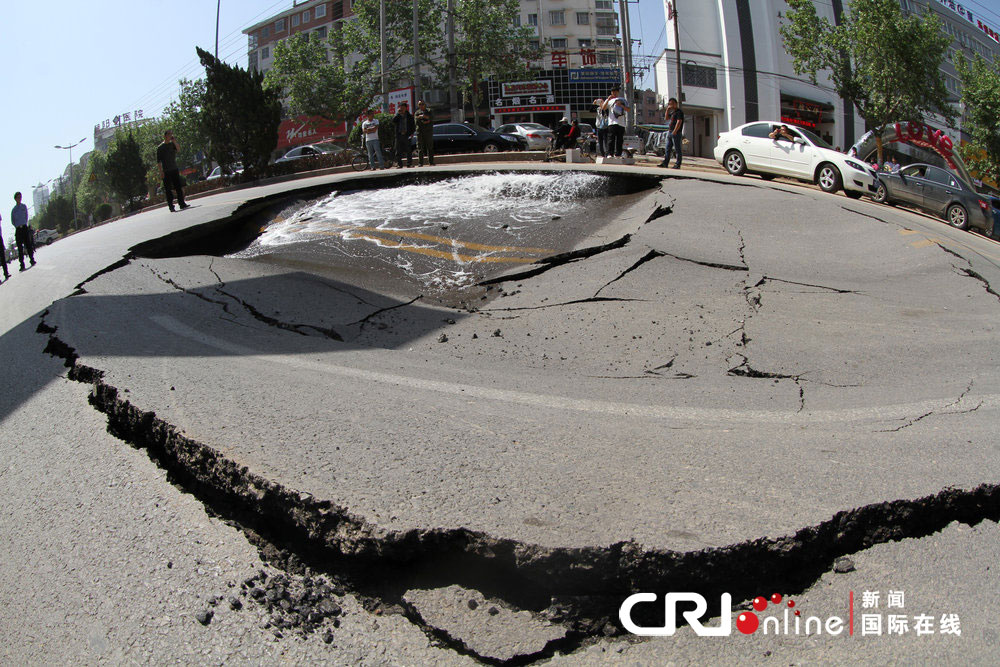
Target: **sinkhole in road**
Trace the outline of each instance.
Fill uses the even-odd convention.
[[[261,225],[258,235],[248,245],[226,256],[281,265],[336,278],[392,289],[407,285],[422,292],[440,295],[461,293],[482,280],[568,250],[613,221],[617,213],[630,206],[657,182],[651,179],[566,171],[541,173],[516,171],[450,175],[437,178],[404,176],[374,188],[369,180],[364,188],[345,187],[315,196],[288,202]]]

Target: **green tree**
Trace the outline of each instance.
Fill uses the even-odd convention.
[[[192,81],[182,77],[178,83],[180,88],[177,99],[171,102],[166,108],[159,122],[160,130],[171,129],[179,146],[177,158],[178,165],[193,165],[197,163],[197,153],[201,151],[206,159],[211,159],[211,145],[204,118],[203,109],[206,92],[206,83],[204,79]],[[162,140],[162,130],[159,139],[157,146]]]
[[[980,178],[988,179],[1000,185],[1000,110],[1000,76],[995,65],[986,62],[978,54],[971,63],[960,53],[956,64],[962,83],[962,101],[965,106],[965,116],[964,129],[971,135],[971,140],[960,148],[963,159],[972,170],[977,172]]]
[[[82,175],[81,182],[77,190],[77,205],[80,212],[85,214],[92,215],[98,206],[112,198],[112,192],[107,171],[107,161],[106,154],[95,150],[91,154]]]
[[[60,194],[51,197],[41,213],[33,220],[37,229],[57,229],[60,233],[64,234],[72,230],[73,212],[72,200],[66,195]]]
[[[875,132],[879,164],[884,160],[881,133],[888,124],[903,120],[920,121],[927,113],[938,113],[952,123],[955,114],[939,69],[952,40],[941,31],[941,23],[929,9],[923,17],[904,17],[897,0],[851,0],[848,12],[840,25],[832,25],[827,19],[818,17],[813,0],[787,0],[789,8],[780,31],[796,72],[809,75],[816,84],[818,71],[828,70],[834,87],[839,95],[852,101],[859,114]]]
[[[347,53],[339,31],[333,30],[324,41],[314,33],[307,35],[301,34],[277,43],[274,47],[274,63],[265,76],[264,87],[273,90],[286,99],[290,115],[319,116],[331,120],[354,119],[369,106],[378,89],[377,82],[360,76],[361,72],[350,73],[345,65]]]
[[[214,157],[222,166],[229,167],[238,162],[242,162],[246,170],[258,177],[265,172],[271,152],[276,148],[281,114],[281,103],[276,91],[263,89],[263,75],[259,72],[246,70],[225,64],[203,49],[197,48],[197,52],[206,71],[206,87],[202,112],[206,134],[211,142]]]
[[[375,94],[381,93],[379,0],[356,0],[351,6],[356,18],[345,23],[342,33],[345,51],[360,56],[359,60],[348,69],[350,78],[355,82],[356,89],[368,98],[359,100],[359,111],[369,108]],[[386,2],[386,70],[388,81],[412,77],[413,31],[413,6],[411,2]],[[445,44],[443,28],[446,5],[444,0],[417,0],[419,17],[418,34],[422,73],[442,81],[445,77],[446,69],[444,61],[431,55],[442,53]]]
[[[106,161],[107,175],[111,190],[119,197],[125,207],[133,210],[139,201],[147,192],[147,177],[148,163],[144,162],[140,145],[131,132],[123,137],[117,134],[113,144],[109,149]]]
[[[529,41],[533,36],[533,29],[527,26],[515,27],[513,22],[520,11],[520,0],[456,0],[456,36],[455,47],[461,87],[472,104],[475,120],[478,124],[478,109],[483,97],[481,84],[490,75],[502,80],[527,78],[529,72],[528,62],[539,57],[538,49],[532,48]]]

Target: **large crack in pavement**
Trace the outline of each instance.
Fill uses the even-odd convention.
[[[351,513],[350,509],[274,483],[229,459],[210,446],[183,435],[177,428],[129,401],[104,380],[104,372],[80,363],[75,351],[58,338],[58,330],[45,322],[45,313],[37,331],[48,336],[45,352],[64,360],[70,380],[92,385],[88,401],[107,418],[109,434],[146,453],[174,485],[196,497],[209,511],[242,530],[271,565],[296,573],[307,567],[329,575],[363,600],[389,613],[400,613],[419,624],[412,613],[406,613],[403,595],[410,589],[429,589],[458,584],[565,626],[568,634],[538,652],[506,662],[470,654],[488,664],[522,664],[576,650],[590,640],[607,635],[609,626],[618,634],[617,609],[626,596],[641,590],[686,590],[714,599],[726,591],[736,600],[749,600],[761,590],[804,591],[832,567],[835,559],[885,542],[929,536],[955,521],[971,525],[1000,519],[1000,484],[983,484],[971,490],[949,488],[923,498],[892,500],[839,512],[830,519],[779,538],[757,538],[732,545],[689,552],[649,549],[630,541],[600,547],[562,548],[545,547],[462,528],[387,530]],[[459,641],[423,624],[426,632],[456,650]]]

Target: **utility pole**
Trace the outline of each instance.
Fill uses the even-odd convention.
[[[387,54],[386,51],[386,17],[385,0],[380,0],[380,67],[382,98],[382,109],[383,113],[388,113],[389,108],[388,97],[388,85],[386,69]]]
[[[449,101],[451,109],[451,121],[457,123],[462,122],[463,110],[458,109],[457,80],[457,75],[456,71],[457,63],[457,57],[455,51],[454,40],[455,20],[454,22],[455,8],[455,4],[454,0],[448,0],[447,35],[448,62],[449,74]]]
[[[419,36],[419,23],[418,0],[413,0],[413,56],[414,62],[413,66],[414,94],[414,108],[410,111],[416,111],[416,102],[422,99],[422,93],[420,77],[420,61]]]
[[[216,59],[218,59],[219,23],[220,14],[221,6],[221,0],[217,0],[217,20],[216,24],[215,45],[215,50],[214,54]]]
[[[681,54],[679,43],[679,23],[677,5],[678,0],[674,0],[668,6],[670,10],[668,18],[672,17],[673,23],[675,42],[676,72],[676,97],[679,105],[683,103],[682,81]]]
[[[619,0],[620,16],[624,66],[625,90],[626,98],[631,106],[631,109],[626,116],[626,134],[631,135],[634,131],[634,116],[635,110],[634,87],[630,28],[628,6],[628,0]]]

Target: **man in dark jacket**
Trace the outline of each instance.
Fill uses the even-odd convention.
[[[175,211],[172,190],[176,192],[176,196],[180,210],[190,207],[185,203],[182,186],[182,182],[176,160],[176,155],[178,151],[178,146],[171,129],[164,132],[164,141],[157,147],[156,156],[158,168],[170,212]]]
[[[417,110],[415,114],[415,118],[417,129],[418,149],[419,165],[423,166],[425,154],[428,157],[430,166],[434,166],[433,123],[433,114],[428,110],[424,101],[420,99],[417,103]]]
[[[409,112],[408,104],[404,102],[400,104],[399,109],[393,118],[394,131],[395,137],[395,152],[397,167],[403,168],[403,157],[406,156],[407,167],[412,167],[412,153],[411,140],[416,128],[413,115]]]

